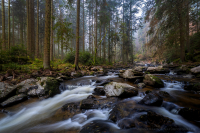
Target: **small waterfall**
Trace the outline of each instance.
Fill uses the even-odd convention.
[[[21,110],[19,112],[12,116],[8,116],[0,120],[0,132],[2,133],[9,132],[15,132],[20,129],[28,126],[32,124],[40,121],[51,116],[53,112],[54,112],[65,104],[73,102],[78,102],[82,100],[87,98],[91,94],[94,89],[94,86],[81,86],[83,87],[79,87],[73,90],[67,90],[65,91],[61,94],[57,95],[52,98],[47,99],[33,104],[29,107]]]

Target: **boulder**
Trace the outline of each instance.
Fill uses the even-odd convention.
[[[27,79],[23,81],[17,85],[18,93],[25,93],[25,94],[30,90],[31,90],[34,85],[36,85],[37,80],[35,79]]]
[[[145,87],[146,85],[143,83],[138,83],[138,88],[142,88],[141,89]]]
[[[192,83],[190,84],[186,84],[184,87],[185,90],[200,91],[200,83]]]
[[[159,88],[164,87],[164,82],[162,80],[155,76],[150,74],[146,74],[143,81],[146,85],[148,85]]]
[[[147,71],[145,71],[152,74],[156,73],[161,74],[169,73],[170,72],[169,69],[163,68],[163,66],[160,66],[156,67],[148,67]]]
[[[117,129],[112,127],[109,123],[110,123],[110,121],[104,120],[96,120],[94,121],[93,121],[89,123],[84,126],[83,127],[80,132],[81,133],[112,133],[116,132]]]
[[[191,72],[196,75],[199,74],[200,74],[200,66],[196,67],[195,67],[191,69]]]
[[[78,72],[71,72],[71,76],[75,78],[80,77],[82,77],[82,73],[77,71]]]
[[[159,91],[160,92],[158,94],[162,97],[169,97],[170,96],[168,92],[164,91]]]
[[[3,107],[15,104],[22,101],[27,99],[27,95],[23,94],[20,94],[9,98],[5,101],[1,103],[2,108]]]
[[[188,108],[184,108],[180,109],[180,110],[178,114],[185,118],[186,119],[191,120],[195,120],[199,121],[200,119],[200,111],[196,109]]]
[[[151,92],[153,93],[149,93],[138,103],[141,104],[142,104],[150,106],[161,106],[163,101],[163,98],[159,95],[156,93],[155,93]]]
[[[125,118],[130,118],[133,114],[137,112],[141,112],[146,111],[140,108],[136,108],[136,102],[134,101],[121,101],[117,103],[111,111],[110,113],[109,120],[112,120],[113,122],[117,122]]]
[[[176,71],[177,75],[188,74],[190,73],[190,69],[185,65],[183,65],[179,67]]]
[[[126,69],[124,73],[120,73],[119,76],[120,77],[131,80],[143,79],[144,77],[143,78],[143,73],[136,71],[131,70],[133,69],[128,69],[127,71]]]
[[[104,79],[106,80],[97,80],[95,85],[98,86],[104,86],[104,85],[109,83],[113,81],[109,79]]]
[[[134,87],[124,83],[111,82],[111,83],[105,85],[104,89],[107,97],[114,97],[112,96],[117,97],[126,98],[136,96],[138,94],[138,90]]]
[[[123,119],[118,122],[118,126],[122,129],[128,129],[136,127],[135,126],[134,120],[130,118],[125,118]]]
[[[37,87],[34,88],[27,92],[29,93],[26,93],[30,96],[45,96],[43,95],[53,96],[60,93],[59,87],[60,85],[60,83],[58,79],[51,77],[41,77],[38,82],[36,82]]]
[[[132,70],[134,71],[143,72],[143,67],[141,66],[137,66],[139,67],[136,67]]]
[[[171,119],[167,117],[161,116],[163,115],[156,114],[156,113],[152,111],[148,111],[147,114],[143,115],[142,115],[135,120],[135,127],[137,128],[148,129],[151,130],[152,128],[155,133],[156,131],[160,133],[186,133],[189,131],[183,127],[181,127],[177,125],[176,126],[174,120]]]
[[[15,85],[13,86],[7,83],[1,82],[0,83],[0,103],[7,99],[8,98],[12,96],[16,95],[17,86]]]
[[[98,86],[94,89],[94,93],[92,94],[97,95],[105,95],[105,92],[103,87],[99,86]]]
[[[90,109],[95,109],[102,108],[100,109],[109,108],[119,100],[115,97],[106,98],[92,97],[91,96],[89,97],[88,98],[81,101],[81,104],[80,109],[87,109],[85,110]]]

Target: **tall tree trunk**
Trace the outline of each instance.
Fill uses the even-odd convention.
[[[94,41],[94,17],[93,4],[93,0],[92,3],[92,55],[94,55],[94,52],[93,54],[94,51],[93,52]]]
[[[34,9],[34,0],[30,0],[30,15],[31,13],[30,18],[30,24],[31,38],[30,36],[31,42],[31,58],[34,59],[35,53],[35,24]]]
[[[186,43],[187,47],[188,52],[190,52],[190,46],[189,33],[189,11],[190,7],[189,0],[187,0],[187,7],[186,20],[186,41],[187,45]]]
[[[35,55],[38,59],[39,57],[39,0],[37,0],[37,23],[36,36],[36,53],[35,51],[36,55]]]
[[[51,40],[50,53],[50,60],[53,61],[53,44],[54,46],[53,41],[53,0],[51,0]]]
[[[179,32],[180,38],[179,36],[180,40],[180,58],[182,62],[185,60],[185,48],[184,39],[185,41],[184,36],[184,30],[183,26],[184,28],[183,19],[183,14],[182,13],[183,7],[182,2],[179,6],[178,11],[179,25]]]
[[[4,4],[4,0],[2,0],[2,42],[3,40],[2,45],[2,50],[6,50],[6,44],[5,31],[5,11]]]
[[[46,0],[45,13],[45,35],[44,50],[44,58],[43,63],[44,69],[50,69],[50,32],[51,16],[51,0]]]
[[[97,2],[99,1],[96,0],[96,8],[95,21],[95,50],[94,61],[94,65],[96,63],[97,53]]]
[[[14,9],[12,7],[12,35],[13,33],[12,37],[12,41],[13,45],[12,46],[16,45],[15,44],[15,39],[14,26]]]
[[[100,41],[100,43],[99,56],[101,59],[101,48],[102,44]],[[100,24],[100,28],[98,29],[100,29],[99,34],[100,32],[100,39],[99,40],[101,41],[101,30],[102,28]]]
[[[20,44],[23,45],[23,16],[21,16],[20,25]]]
[[[103,62],[106,63],[106,41],[105,43],[106,39],[104,39],[103,42]],[[105,33],[106,27],[104,23],[103,30],[103,35],[105,35]]]
[[[84,4],[84,0],[83,1],[83,51],[85,51],[85,26],[84,28],[85,24],[85,16],[84,7],[85,9]]]
[[[110,54],[110,26],[111,20],[109,23],[109,31],[108,44],[108,57],[109,65],[111,63]]]
[[[29,17],[30,13],[29,15],[30,9],[29,4],[29,0],[26,0],[26,4],[27,14],[27,43],[26,41],[27,49],[27,54],[30,55],[30,31],[29,33],[30,29],[30,24],[29,20],[31,19]]]
[[[8,49],[10,49],[10,0],[8,0]]]
[[[79,70],[78,61],[79,63],[79,33],[80,19],[80,0],[77,0],[77,15],[76,30],[76,49],[75,64],[75,70]]]

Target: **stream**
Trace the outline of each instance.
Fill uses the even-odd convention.
[[[0,116],[0,133],[24,133],[29,132],[33,133],[40,132],[67,132],[72,133],[79,132],[85,125],[94,121],[101,123],[102,122],[111,128],[114,133],[134,132],[133,131],[140,132],[136,129],[132,130],[126,130],[122,129],[118,126],[118,122],[114,123],[108,120],[110,111],[113,109],[111,108],[106,108],[92,109],[84,111],[81,111],[69,118],[65,119],[61,119],[57,120],[55,116],[56,112],[64,105],[68,103],[72,103],[79,102],[91,95],[95,89],[97,80],[104,80],[109,79],[115,82],[119,82],[126,83],[133,86],[137,86],[131,82],[118,77],[117,73],[109,72],[107,76],[102,76],[98,77],[94,76],[87,76],[63,82],[59,89],[63,92],[51,98],[49,98],[41,101],[33,99],[28,99],[33,102],[21,103],[17,106],[10,107],[5,109],[11,112],[4,116]],[[163,80],[165,84],[165,88],[155,89],[152,87],[148,86],[138,91],[138,96],[133,97],[122,100],[125,101],[135,101],[135,107],[142,107],[146,109],[151,110],[165,117],[170,118],[174,120],[176,125],[179,125],[187,129],[191,133],[198,133],[200,130],[200,126],[199,121],[189,121],[185,119],[177,113],[179,108],[186,107],[191,107],[200,110],[200,94],[183,90],[184,83],[179,81],[168,81],[163,78],[166,75],[157,75]],[[165,91],[169,93],[171,97],[169,98],[165,98],[163,103],[161,107],[151,107],[137,104],[137,102],[143,99],[147,90],[154,91],[160,90]],[[133,117],[138,117],[145,113],[135,113]],[[105,96],[101,96],[101,98],[106,98]],[[145,132],[151,132],[150,130]]]

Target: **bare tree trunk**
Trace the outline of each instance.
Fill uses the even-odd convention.
[[[45,35],[44,50],[44,58],[43,63],[44,69],[50,69],[50,32],[51,16],[51,0],[46,0],[45,13]]]
[[[94,65],[96,63],[97,51],[97,2],[99,1],[96,0],[96,8],[95,21],[95,50],[94,61]]]
[[[15,44],[15,39],[14,26],[14,9],[12,7],[12,35],[13,33],[12,39],[13,45],[12,46],[16,45]]]
[[[83,51],[85,51],[85,29],[84,25],[85,27],[85,23],[84,20],[85,22],[85,18],[84,5],[84,0],[83,1]]]
[[[53,0],[51,0],[51,40],[50,53],[50,60],[53,61],[53,44],[54,46],[53,41]]]
[[[34,59],[35,53],[35,24],[34,9],[34,0],[30,0],[30,15],[31,13],[30,18],[30,24],[31,38],[30,36],[31,42],[31,58]]]
[[[186,44],[188,52],[190,52],[190,46],[189,33],[189,10],[190,6],[189,8],[190,4],[189,6],[189,0],[187,0],[187,8],[186,21],[186,43],[188,44]]]
[[[36,36],[36,53],[35,51],[36,55],[35,55],[38,59],[39,57],[39,0],[37,0],[37,23]]]
[[[26,0],[27,16],[27,43],[26,41],[27,49],[27,54],[30,55],[30,31],[29,33],[30,29],[29,31],[30,27],[29,29],[30,25],[29,18],[30,20],[29,15],[30,10],[29,5],[29,0]]]
[[[108,57],[109,65],[111,63],[110,54],[110,26],[111,20],[109,23],[109,31],[108,44]]]
[[[80,0],[77,0],[77,16],[76,31],[76,49],[75,64],[75,70],[79,70],[78,61],[79,63],[79,33],[80,19]]]
[[[4,0],[2,0],[2,42],[3,40],[2,45],[2,50],[6,50],[6,44],[5,31],[5,11],[4,4]]]
[[[184,39],[184,35],[183,24],[184,26],[183,22],[182,9],[183,7],[182,2],[180,6],[179,4],[178,12],[179,24],[179,28],[180,42],[180,58],[182,62],[185,60],[185,48]]]
[[[8,0],[8,49],[10,49],[10,0]]]
[[[100,41],[100,45],[99,54],[100,59],[101,57],[101,48],[102,44]],[[101,41],[101,31],[102,27],[100,25],[100,32],[99,30],[100,34],[100,39],[99,40]]]

